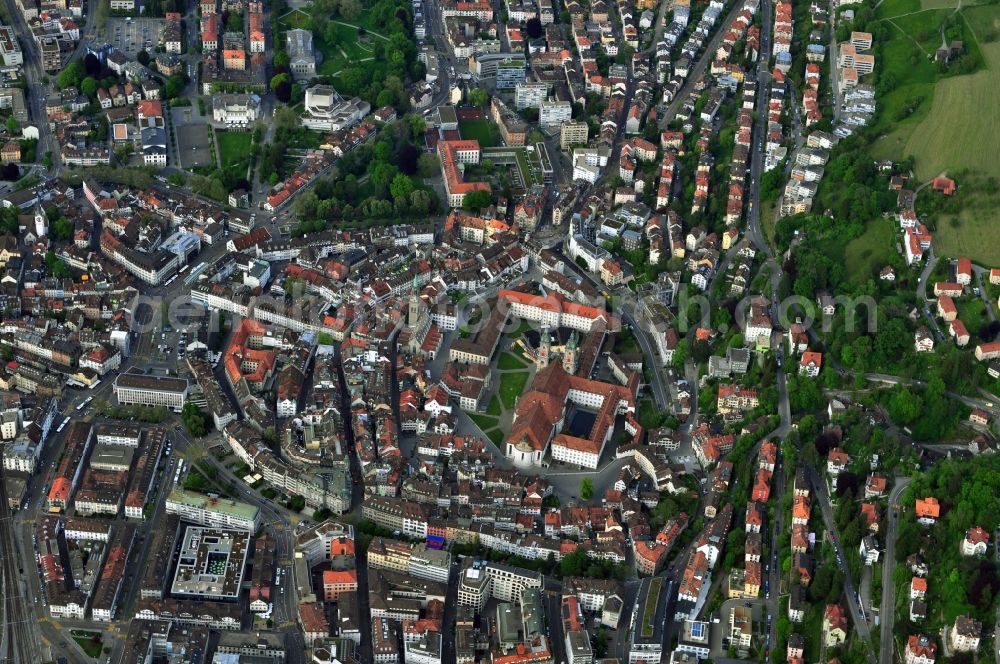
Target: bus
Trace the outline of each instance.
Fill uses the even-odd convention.
[[[182,274],[189,269],[190,265],[188,264],[183,265],[178,272],[178,274]]]
[[[88,386],[89,387],[87,388],[92,390],[102,383],[101,379],[98,379]],[[88,398],[88,404],[93,398],[94,397],[89,397],[91,398]]]

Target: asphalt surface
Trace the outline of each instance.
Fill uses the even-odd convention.
[[[899,501],[903,492],[911,481],[911,477],[897,477],[889,496],[888,505],[889,518],[885,536],[885,551],[882,557],[882,599],[879,613],[880,617],[880,641],[879,660],[880,664],[892,664],[893,658],[893,628],[895,617],[895,584],[892,579],[896,562],[896,555],[895,551],[897,530],[899,521]]]

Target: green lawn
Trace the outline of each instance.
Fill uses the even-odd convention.
[[[488,431],[484,432],[491,442],[493,442],[499,448],[503,442],[505,435],[503,431],[499,428],[495,428]]]
[[[310,17],[306,12],[299,10],[294,10],[279,19],[280,24],[289,28],[295,28],[308,29],[310,25]]]
[[[985,310],[985,303],[979,298],[967,297],[956,300],[956,306],[958,310],[958,317],[965,325],[970,337],[975,338],[984,324],[988,323],[988,317]]]
[[[878,16],[897,16],[901,14],[919,11],[921,8],[921,0],[883,0],[878,8]]]
[[[221,167],[224,168],[235,165],[249,158],[252,141],[252,132],[220,131],[216,133],[220,155]]]
[[[1000,234],[996,230],[1000,222],[1000,191],[962,191],[961,184],[956,195],[963,198],[962,205],[958,213],[942,214],[935,218],[934,247],[936,255],[950,257],[967,256],[975,262],[988,266],[1000,265]]]
[[[497,417],[490,416],[477,413],[469,413],[469,417],[476,423],[479,428],[485,432],[491,428],[496,427],[498,423]]]
[[[490,400],[487,409],[487,414],[492,416],[499,417],[502,411],[502,407],[498,398],[496,395],[493,395]]]
[[[639,401],[638,406],[637,418],[640,424],[646,429],[654,427],[659,423],[660,416],[660,412],[654,400],[648,396]]]
[[[499,390],[499,395],[501,402],[505,408],[509,410],[514,408],[516,400],[524,391],[530,376],[529,371],[522,371],[520,372],[510,372],[502,374]]]
[[[316,74],[325,75],[335,74],[348,65],[373,57],[373,50],[369,42],[378,37],[367,36],[364,44],[360,38],[358,28],[345,25],[336,24],[336,41],[332,44],[326,41],[325,35],[315,35],[315,40],[317,47],[323,54],[323,62],[318,65]]]
[[[501,355],[498,361],[498,368],[502,370],[515,369],[524,369],[528,364],[519,356],[509,351],[507,351]]]
[[[465,120],[459,121],[459,128],[462,138],[468,140],[477,140],[482,148],[499,146],[501,142],[499,130],[496,125],[488,120]]]
[[[93,632],[78,630],[72,630],[72,639],[81,647],[88,656],[94,659],[98,659],[102,653],[102,645],[101,634],[98,632]]]
[[[761,204],[760,213],[760,224],[766,240],[769,244],[773,244],[774,240],[774,234],[776,223],[775,215],[777,206],[777,201],[768,201]]]
[[[877,278],[879,271],[887,264],[894,249],[894,230],[892,221],[879,218],[868,223],[865,233],[849,242],[845,249],[845,265],[850,279],[855,283],[864,283],[870,278]]]
[[[650,581],[649,590],[644,608],[643,619],[641,629],[644,637],[650,637],[655,629],[654,620],[658,603],[658,597],[662,587],[662,577],[655,577]]]

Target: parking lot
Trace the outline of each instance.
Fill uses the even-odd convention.
[[[192,107],[179,107],[171,109],[171,116],[182,168],[188,169],[201,166],[214,166],[211,147],[211,138],[208,125],[194,113]]]
[[[98,31],[96,42],[111,44],[116,49],[132,57],[143,49],[152,54],[159,42],[163,31],[164,19],[154,18],[135,18],[128,20],[122,17],[109,17],[104,29]]]

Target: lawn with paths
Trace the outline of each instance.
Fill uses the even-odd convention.
[[[530,374],[528,371],[516,371],[512,372],[502,373],[499,394],[501,402],[505,409],[511,410],[515,407],[517,398],[523,393],[527,384]]]

